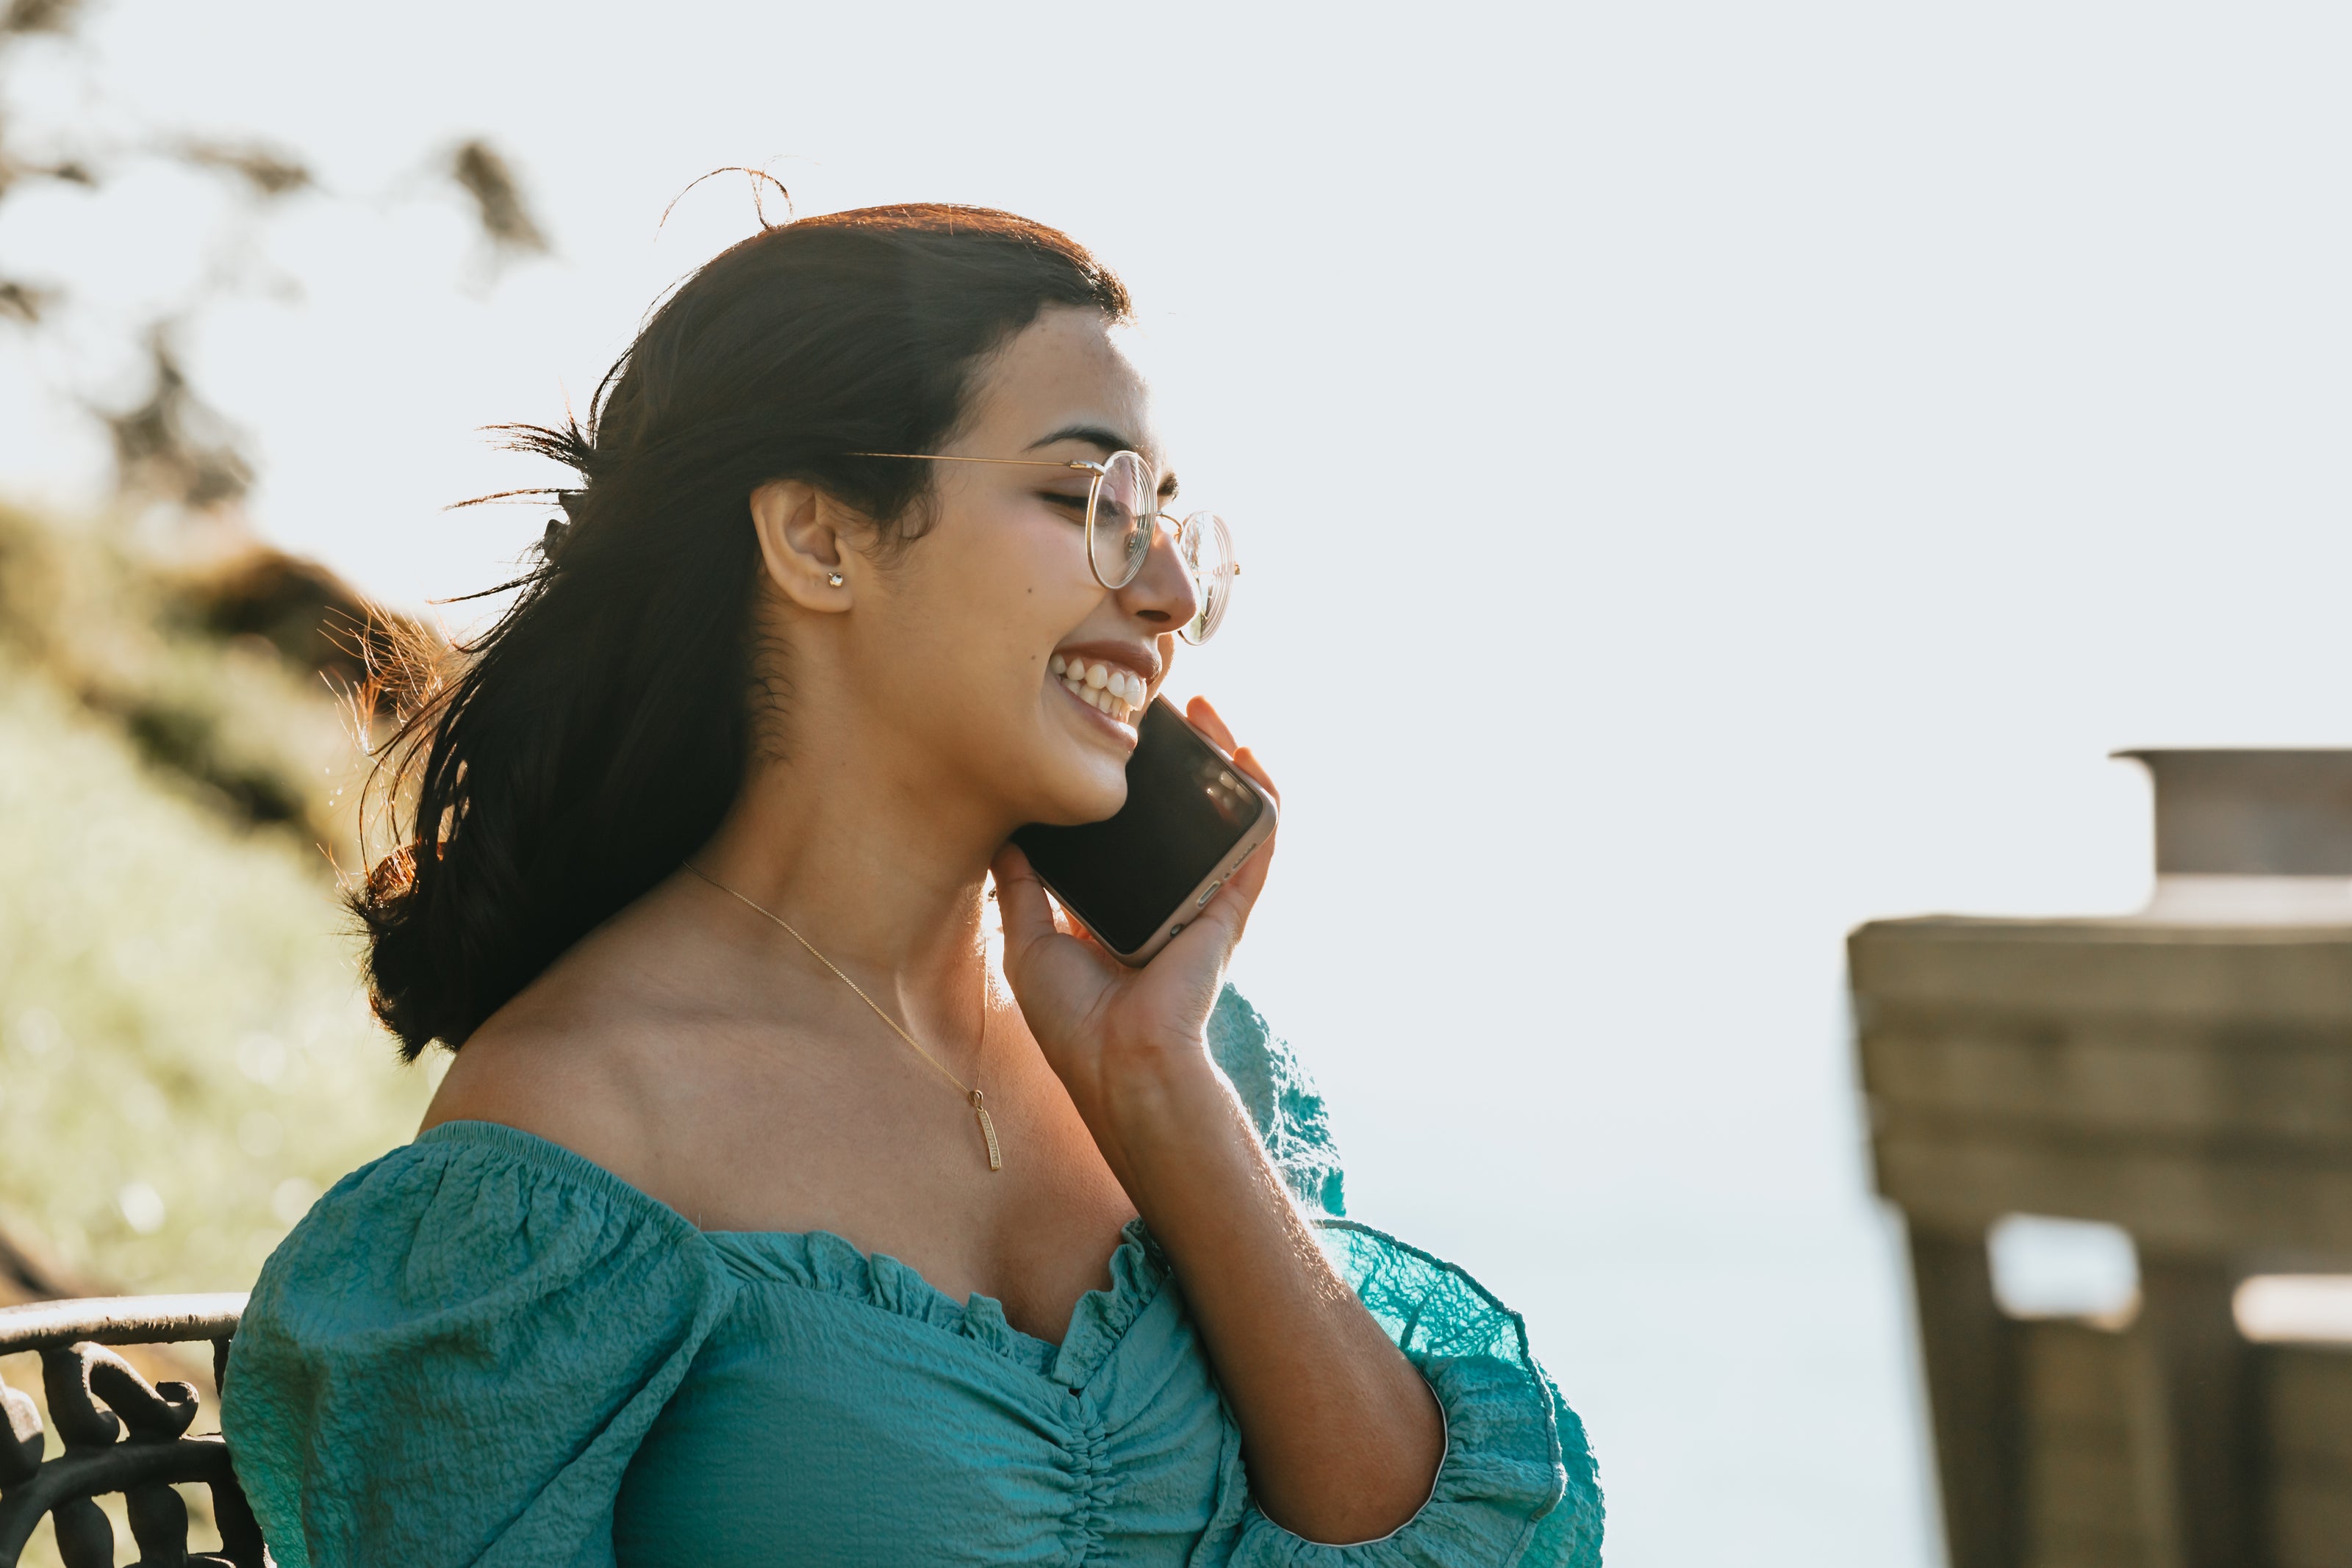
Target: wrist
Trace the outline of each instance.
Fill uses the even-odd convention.
[[[1146,1046],[1104,1052],[1092,1091],[1079,1108],[1103,1151],[1119,1169],[1120,1178],[1145,1177],[1160,1155],[1175,1151],[1196,1165],[1204,1148],[1221,1144],[1228,1132],[1247,1130],[1229,1087],[1202,1040],[1189,1046]]]

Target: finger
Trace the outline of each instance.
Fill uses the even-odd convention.
[[[1238,764],[1279,803],[1279,791],[1262,764],[1248,748],[1237,747],[1233,733],[1207,698],[1195,696],[1188,703],[1187,717],[1204,737]]]
[[[1255,848],[1224,880],[1185,933],[1175,940],[1181,941],[1194,929],[1203,929],[1205,939],[1220,946],[1224,959],[1228,959],[1245,931],[1250,917],[1268,879],[1278,832]]]
[[[1019,847],[1008,843],[1002,848],[991,867],[998,891],[997,903],[1004,936],[1008,968],[1038,941],[1059,934],[1053,907],[1040,879]]]
[[[1251,748],[1242,747],[1232,752],[1232,758],[1235,765],[1257,783],[1279,804],[1280,793],[1271,778]]]
[[[1086,946],[1108,952],[1091,930],[1056,900],[1054,907],[1058,928],[1061,934]]]
[[[1270,865],[1277,847],[1279,833],[1278,829],[1247,856],[1227,879],[1226,886],[1239,885],[1244,889],[1253,903],[1269,875]]]
[[[1268,879],[1278,832],[1255,849],[1227,878],[1207,907],[1213,911],[1231,895],[1237,903],[1236,937],[1246,922]]]
[[[1204,697],[1196,695],[1188,702],[1186,713],[1189,721],[1222,751],[1230,754],[1234,748],[1234,738],[1233,733],[1213,705]]]
[[[1228,948],[1238,942],[1266,882],[1279,831],[1277,822],[1276,831],[1229,874],[1200,918],[1204,922],[1216,915],[1215,925],[1223,927]],[[1279,804],[1279,792],[1263,765],[1247,747],[1234,750],[1232,761]]]
[[[1264,845],[1227,879],[1209,903],[1168,946],[1168,951],[1179,951],[1185,943],[1204,950],[1213,967],[1220,970],[1227,966],[1244,932],[1251,913],[1265,881],[1265,863],[1268,856]]]

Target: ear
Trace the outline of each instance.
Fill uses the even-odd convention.
[[[856,514],[832,497],[802,480],[780,480],[762,485],[751,494],[749,510],[766,574],[782,594],[801,608],[821,613],[842,612],[851,607],[856,583],[852,569],[861,562],[845,544],[844,535],[860,521]]]

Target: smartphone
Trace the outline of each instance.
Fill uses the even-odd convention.
[[[1074,826],[1030,824],[1013,835],[1046,886],[1105,947],[1129,967],[1141,967],[1202,909],[1223,883],[1275,831],[1278,813],[1271,798],[1198,733],[1167,701],[1154,698],[1139,722],[1139,741],[1127,766],[1128,799],[1117,814],[1101,821]]]

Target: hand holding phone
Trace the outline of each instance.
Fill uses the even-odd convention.
[[[1111,1039],[1198,1042],[1230,956],[1266,877],[1279,797],[1252,753],[1234,747],[1232,735],[1205,699],[1189,704],[1192,725],[1162,700],[1148,708],[1130,765],[1129,804],[1109,821],[1074,828],[1023,829],[993,865],[1005,939],[1004,972],[1040,1045],[1067,1082],[1087,1049]],[[1046,894],[1050,887],[1091,941],[1060,925]],[[1038,859],[1058,867],[1050,878]]]
[[[1162,698],[1149,704],[1139,723],[1139,742],[1127,765],[1127,800],[1119,810],[1105,821],[1072,826],[1028,825],[1013,836],[1045,884],[1104,948],[1131,967],[1142,967],[1210,903],[1225,879],[1273,834],[1277,816],[1274,795],[1231,756],[1231,734],[1204,699],[1192,705],[1224,742],[1215,746]]]

